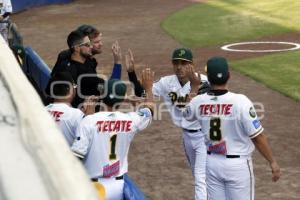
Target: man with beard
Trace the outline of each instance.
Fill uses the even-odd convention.
[[[102,53],[102,35],[97,29],[92,26],[88,25],[81,25],[75,32],[87,37],[91,43],[90,47],[90,52],[87,53],[85,47],[80,48],[78,53],[75,53],[70,46],[69,42],[73,43],[72,38],[70,42],[68,36],[68,43],[69,49],[63,51],[59,54],[55,65],[52,71],[51,76],[52,77],[58,72],[69,71],[78,85],[78,92],[72,104],[73,107],[77,107],[83,102],[84,98],[88,96],[93,95],[99,96],[101,89],[101,84],[105,81],[97,76],[96,68],[98,64],[96,60],[93,56]],[[113,79],[120,79],[121,75],[121,51],[117,41],[113,44],[112,49],[114,60],[113,72],[110,78]],[[50,87],[49,83],[45,93],[51,96],[50,91]],[[82,67],[78,67],[78,62],[73,62],[78,60],[79,57],[82,62],[80,62]]]
[[[95,55],[103,53],[102,52],[103,43],[102,40],[102,33],[94,27],[90,25],[84,24],[77,28],[77,30],[82,32],[84,35],[88,36],[92,44],[92,48],[91,50],[92,56],[88,57],[86,61],[87,62],[94,68],[96,69],[96,68],[98,63],[94,57]],[[114,64],[112,74],[110,78],[113,79],[120,79],[121,77],[121,52],[120,47],[117,41],[115,41],[112,46],[112,51],[114,60],[113,61]],[[68,49],[60,52],[57,59],[56,63],[53,69],[53,74],[56,70],[57,66],[69,61],[71,57],[72,52]]]
[[[73,80],[75,80],[79,87],[78,92],[75,97],[72,103],[72,107],[78,107],[84,100],[84,96],[96,95],[100,95],[98,88],[97,89],[98,85],[104,83],[103,79],[97,77],[95,69],[91,63],[86,61],[93,55],[91,51],[92,45],[88,36],[84,35],[81,31],[75,30],[70,33],[67,39],[67,43],[69,47],[69,50],[71,53],[70,59],[61,62],[60,64],[56,65],[52,72],[51,76],[54,76],[56,73],[65,71],[69,72],[72,76]],[[49,86],[47,90],[51,97],[51,89]],[[88,75],[88,77],[82,78],[84,75]]]

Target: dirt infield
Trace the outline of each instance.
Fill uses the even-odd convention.
[[[98,57],[101,64],[99,72],[109,74],[111,67],[112,56],[110,52],[110,47],[113,41],[118,39],[124,53],[127,48],[131,48],[134,52],[139,71],[147,63],[156,73],[156,77],[172,73],[172,68],[170,64],[170,55],[173,49],[181,45],[164,33],[160,27],[160,22],[170,14],[182,8],[196,2],[185,0],[127,0],[80,0],[67,5],[50,6],[32,9],[13,16],[12,18],[17,24],[24,38],[25,44],[33,47],[48,64],[53,65],[59,51],[67,47],[66,42],[66,37],[71,30],[84,23],[92,24],[100,28],[103,33],[105,45],[103,54]],[[300,138],[298,132],[298,125],[300,117],[300,104],[276,92],[271,90],[249,78],[233,71],[230,86],[234,92],[245,93],[252,101],[263,103],[266,111],[262,122],[265,128],[265,133],[268,135],[275,154],[282,168],[283,175],[281,180],[277,183],[272,183],[268,163],[256,152],[254,156],[254,168],[256,175],[256,199],[263,200],[289,200],[298,199],[300,195],[300,163],[299,156]],[[129,161],[129,173],[150,199],[161,200],[170,200],[181,199],[190,200],[194,199],[193,184],[193,179],[184,154],[181,142],[181,131],[171,123],[169,115],[165,112],[161,120],[153,122],[151,128],[137,135],[131,147]],[[231,60],[262,55],[261,53],[247,53],[225,52],[216,47],[211,47],[202,49],[194,49],[197,67],[202,69],[207,58],[214,55],[222,55],[227,57]],[[296,42],[300,35],[298,32],[285,35],[265,38],[260,40],[285,41]],[[123,78],[128,79],[123,69]]]

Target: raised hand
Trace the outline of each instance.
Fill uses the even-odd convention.
[[[152,91],[152,87],[154,79],[154,73],[151,69],[147,67],[147,68],[142,71],[142,78],[141,80],[143,88],[147,91],[146,92]]]
[[[134,59],[133,54],[131,50],[132,49],[128,49],[128,51],[125,56],[125,61],[127,72],[131,72],[135,71],[134,63]]]
[[[190,90],[188,101],[190,101],[193,97],[197,95],[198,90],[201,84],[201,82],[200,73],[195,73],[194,66],[191,64],[190,63],[187,67],[187,72],[188,78],[190,82],[191,86],[191,92]]]
[[[97,97],[93,95],[88,97],[85,100],[81,109],[84,114],[86,115],[93,114],[95,113],[95,109],[97,101],[98,101],[98,97]]]
[[[191,83],[191,85],[199,86],[201,83],[200,73],[195,73],[194,66],[191,64],[190,63],[187,67],[187,70],[188,78]]]
[[[115,41],[112,46],[112,50],[114,62],[116,64],[121,64],[122,56],[121,49],[119,45],[118,41]]]

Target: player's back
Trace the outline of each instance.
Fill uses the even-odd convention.
[[[74,143],[72,148],[75,153],[87,154],[84,159],[84,164],[91,178],[102,177],[116,177],[125,174],[128,169],[128,163],[127,158],[130,144],[135,134],[149,125],[151,121],[151,114],[149,109],[147,109],[147,114],[136,112],[125,113],[119,112],[100,112],[86,117],[79,126],[77,133],[82,141],[78,141]],[[82,149],[86,149],[83,152]]]
[[[52,116],[62,132],[70,147],[72,145],[74,140],[76,137],[76,131],[77,127],[83,118],[84,114],[81,110],[73,108],[70,106],[64,103],[54,103],[49,105],[45,107]]]
[[[252,103],[246,96],[230,92],[219,95],[208,93],[198,96],[190,104],[196,105],[198,118],[202,127],[202,130],[206,135],[208,139],[208,150],[219,154],[236,155],[250,155],[254,149],[254,146],[250,138],[262,132],[263,128],[261,126],[256,114]]]

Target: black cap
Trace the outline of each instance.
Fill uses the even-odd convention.
[[[112,106],[116,103],[122,102],[124,100],[126,93],[127,88],[126,84],[122,81],[117,79],[111,79],[107,81],[106,89],[107,89],[106,97],[103,99],[104,103],[110,106]]]
[[[220,85],[225,84],[227,81],[229,77],[229,69],[228,64],[226,59],[222,57],[211,57],[207,62],[207,74],[209,82],[213,84]]]
[[[179,49],[175,49],[172,56],[172,60],[183,60],[191,62],[193,62],[193,58],[192,51],[190,49],[186,48],[177,48]]]

